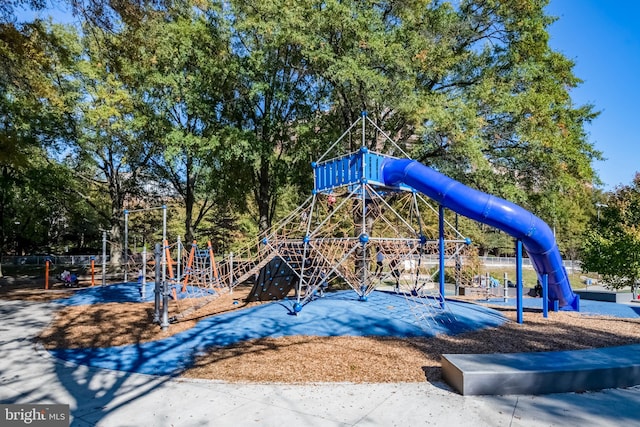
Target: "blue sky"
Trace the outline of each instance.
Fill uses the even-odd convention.
[[[557,21],[549,27],[550,46],[575,62],[574,74],[584,82],[570,93],[576,105],[593,104],[600,115],[593,123],[587,126],[588,138],[607,160],[595,162],[594,167],[602,180],[604,190],[610,190],[617,186],[630,184],[636,172],[640,170],[640,64],[640,0],[551,0],[545,10],[547,14],[558,17]],[[53,15],[56,21],[70,21],[70,15],[59,7],[55,10],[44,11],[41,15]]]
[[[605,190],[610,190],[619,185],[630,185],[636,172],[640,170],[640,0],[551,0],[545,13],[559,18],[549,29],[551,47],[575,62],[574,74],[585,82],[570,93],[575,104],[581,105],[587,103],[593,104],[601,114],[587,129],[590,141],[602,152],[606,160],[593,165],[603,182]]]

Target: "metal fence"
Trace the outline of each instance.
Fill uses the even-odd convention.
[[[30,255],[28,256],[1,256],[1,262],[5,265],[11,264],[16,265],[44,265],[48,257],[54,265],[88,265],[93,257],[96,264],[102,263],[102,255]],[[516,258],[512,257],[483,256],[479,258],[482,265],[487,268],[494,267],[516,267]],[[577,260],[564,260],[563,263],[569,273],[579,273],[581,270],[581,263]],[[429,265],[438,265],[439,260],[438,255],[426,255],[424,261]],[[533,268],[530,259],[525,257],[522,261],[523,268]],[[109,261],[108,254],[105,262]]]
[[[71,266],[76,265],[86,265],[90,264],[92,257],[97,265],[98,264],[102,263],[102,255],[30,255],[26,256],[1,256],[0,261],[3,265],[45,265],[47,258],[53,265],[67,265]],[[107,254],[105,262],[109,262],[109,257]]]
[[[479,257],[481,262],[485,266],[505,266],[503,267],[511,266],[515,266],[516,262],[516,257],[504,257],[486,256],[482,256],[484,257]],[[566,269],[571,271],[576,270],[576,271],[581,269],[581,262],[577,260],[563,260],[563,264]],[[533,268],[530,258],[523,258],[522,263],[523,267],[528,267]]]
[[[516,264],[516,257],[483,256],[479,257],[480,264],[487,268],[505,267],[507,268],[511,267],[515,268]],[[577,260],[563,260],[563,264],[569,273],[579,273],[581,270],[581,263]],[[439,259],[438,255],[434,254],[429,255],[424,255],[423,262],[429,265],[438,265]],[[529,258],[523,257],[522,260],[522,264],[523,268],[533,269],[533,266]],[[465,262],[465,257],[462,255],[461,260],[464,265]]]

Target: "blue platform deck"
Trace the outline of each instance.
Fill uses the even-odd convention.
[[[362,149],[356,152],[333,159],[318,163],[313,164],[314,170],[315,190],[320,192],[325,191],[329,191],[337,187],[358,185],[364,183],[382,186],[386,186],[381,173],[381,166],[384,161],[393,157],[387,156],[364,149]],[[404,184],[397,184],[394,188],[411,191],[410,187]]]

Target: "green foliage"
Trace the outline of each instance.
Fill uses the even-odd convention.
[[[637,283],[640,278],[640,231],[638,227],[640,220],[640,174],[638,174],[630,186],[621,186],[609,194],[606,203],[585,234],[585,239],[581,255],[583,271],[598,272],[608,286],[615,289],[630,287],[635,292]]]
[[[588,140],[583,127],[597,116],[592,105],[573,106],[568,91],[580,84],[570,60],[549,48],[547,29],[554,19],[544,14],[545,0],[466,0],[458,2],[298,1],[273,0],[258,2],[206,0],[117,2],[75,0],[71,3],[83,24],[81,32],[36,23],[17,28],[9,24],[0,27],[1,88],[0,111],[7,120],[0,124],[0,164],[15,179],[27,173],[33,152],[72,169],[76,178],[65,186],[74,196],[66,218],[102,217],[116,241],[121,241],[122,209],[171,202],[180,205],[171,231],[188,239],[212,234],[219,250],[233,247],[235,240],[254,238],[257,229],[266,230],[309,193],[313,185],[310,164],[365,110],[374,121],[415,158],[471,186],[516,202],[546,220],[557,233],[562,251],[574,257],[592,209],[590,184],[598,182],[591,163],[601,155]],[[461,222],[464,232],[488,251],[510,253],[510,238],[472,223]],[[364,142],[377,151],[395,154],[384,140],[371,131]],[[10,18],[15,5],[43,6],[36,0],[11,0],[0,12]],[[360,138],[345,141],[349,149],[357,149]],[[18,194],[13,186],[5,194],[16,201]],[[59,148],[55,155],[41,150],[43,146]]]
[[[118,39],[119,65],[121,77],[141,107],[137,114],[144,117],[156,130],[152,136],[157,146],[149,172],[153,179],[170,190],[171,198],[179,200],[184,209],[184,238],[190,241],[210,228],[208,219],[213,212],[223,212],[242,202],[240,190],[247,187],[238,182],[234,162],[238,155],[233,152],[233,132],[227,131],[219,116],[224,106],[224,92],[234,70],[229,61],[228,46],[224,28],[215,18],[215,7],[208,9],[206,14],[190,7],[190,2],[175,4],[164,13],[149,11],[147,19],[137,25],[126,26]]]
[[[233,56],[233,68],[236,72],[232,95],[223,112],[229,121],[236,129],[236,138],[226,147],[239,153],[236,169],[250,179],[248,183],[257,221],[262,231],[270,227],[276,214],[279,199],[289,184],[308,184],[310,173],[308,149],[315,145],[316,120],[321,92],[318,81],[307,64],[303,51],[308,29],[306,17],[309,12],[304,2],[292,4],[284,1],[259,2],[255,4],[232,0],[229,4],[229,26],[231,33],[231,52]]]
[[[539,215],[558,230],[564,252],[576,254],[577,238],[585,227],[590,209],[589,184],[597,180],[590,164],[601,156],[587,140],[583,125],[596,117],[592,106],[573,106],[568,90],[581,83],[572,73],[573,63],[548,47],[546,29],[554,20],[543,13],[544,1],[477,1],[424,3],[420,2],[383,3],[373,2],[325,2],[319,7],[306,9],[309,25],[303,48],[313,70],[325,81],[332,108],[326,113],[333,121],[326,120],[335,129],[345,129],[364,109],[384,129],[400,141],[416,158],[473,187],[515,202]],[[371,145],[382,152],[385,148],[375,142]]]
[[[0,118],[0,164],[12,166],[23,166],[28,164],[33,147],[51,146],[60,138],[69,137],[72,127],[68,120],[73,106],[73,83],[61,78],[71,64],[68,49],[63,44],[69,34],[60,27],[47,27],[40,22],[17,28],[11,25],[0,26],[0,62],[4,63],[0,76]]]
[[[69,190],[75,186],[68,169],[49,158],[51,151],[73,133],[73,122],[69,119],[73,113],[74,99],[74,82],[63,77],[73,65],[72,45],[69,31],[59,26],[48,26],[40,21],[18,27],[10,24],[0,25],[0,61],[4,65],[0,73],[0,203],[0,243],[4,251],[29,252],[55,246],[61,247],[65,243],[69,222],[65,215],[72,210],[76,199],[69,195]]]

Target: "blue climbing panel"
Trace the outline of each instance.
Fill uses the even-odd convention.
[[[384,160],[392,157],[369,151],[365,149],[361,149],[360,151],[323,162],[313,164],[315,180],[315,190],[319,192],[325,191],[344,186],[351,186],[356,184],[367,183],[374,185],[384,186],[381,174],[381,167]],[[394,187],[405,190],[411,190],[411,188],[405,185]]]

